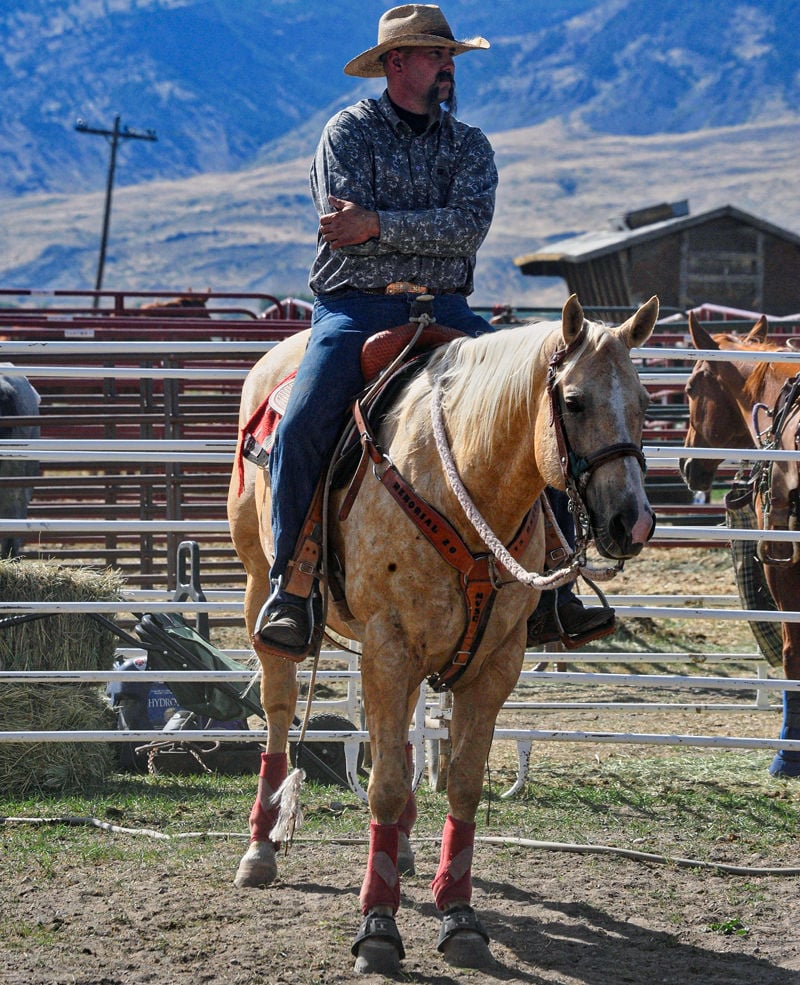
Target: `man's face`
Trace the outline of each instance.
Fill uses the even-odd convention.
[[[415,47],[406,49],[404,53],[405,69],[405,81],[409,91],[429,105],[449,102],[454,94],[454,77],[455,69],[452,49],[445,47]]]

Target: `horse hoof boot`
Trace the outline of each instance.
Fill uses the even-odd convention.
[[[255,888],[268,886],[276,879],[278,871],[276,856],[273,845],[269,842],[253,842],[241,860],[233,884],[238,888]]]
[[[355,973],[366,974],[396,975],[400,969],[400,962],[406,957],[403,944],[393,916],[370,913],[365,916],[351,949],[352,953],[356,958],[354,969]]]
[[[789,758],[779,752],[774,758],[769,768],[769,773],[774,777],[782,779],[795,779],[800,777],[800,759]]]
[[[443,955],[446,962],[454,967],[478,969],[487,967],[495,962],[488,946],[488,935],[471,907],[460,907],[447,912],[443,917],[437,948]]]
[[[397,867],[399,875],[404,875],[411,876],[415,874],[415,854],[411,845],[408,837],[403,831],[399,831],[398,840],[398,852]]]

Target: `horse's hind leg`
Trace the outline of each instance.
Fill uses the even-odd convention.
[[[286,751],[289,727],[294,717],[297,698],[296,666],[277,657],[262,657],[261,701],[268,722],[268,740],[266,752],[262,753],[257,795],[249,816],[250,844],[238,867],[234,883],[239,888],[259,887],[271,884],[277,876],[277,862],[276,853],[280,845],[270,837],[278,818],[279,804],[272,802],[272,798],[287,776],[287,756]]]
[[[269,885],[277,876],[276,844],[269,836],[276,822],[279,808],[269,802],[287,776],[287,757],[286,752],[289,727],[294,717],[297,697],[296,669],[294,665],[275,657],[262,658],[261,702],[268,724],[268,742],[262,758],[257,795],[249,817],[250,845],[240,862],[234,881],[237,887],[256,887]],[[260,526],[261,518],[269,515],[265,499],[262,510],[257,509],[256,495],[264,496],[264,486],[250,475],[243,491],[239,492],[237,474],[234,470],[228,500],[228,514],[232,539],[247,574],[245,597],[245,620],[248,636],[252,637],[257,617],[269,593],[269,563],[264,551]]]

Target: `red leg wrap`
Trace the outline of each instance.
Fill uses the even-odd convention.
[[[472,892],[471,870],[474,844],[475,824],[461,821],[448,814],[444,826],[438,871],[431,885],[437,910],[444,911],[457,903],[470,904]]]
[[[417,809],[415,797],[413,790],[409,788],[409,796],[405,806],[398,820],[398,827],[406,836],[410,836],[411,831],[417,818]],[[413,748],[410,742],[406,746],[406,760],[410,788],[413,778]]]
[[[370,850],[367,868],[360,896],[361,909],[364,915],[377,906],[389,906],[395,914],[400,905],[400,882],[397,868],[398,848],[398,826],[394,824],[380,824],[370,822]]]
[[[269,800],[287,776],[287,757],[285,753],[271,754],[262,753],[257,796],[250,814],[249,819],[251,842],[270,842],[269,833],[275,825],[279,810],[278,806],[269,806]]]

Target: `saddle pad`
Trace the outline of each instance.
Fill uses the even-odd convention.
[[[296,370],[277,385],[259,406],[241,430],[237,456],[237,463],[239,478],[238,496],[244,491],[244,460],[246,459],[261,467],[266,467],[274,438],[274,432],[285,410],[296,374]]]

